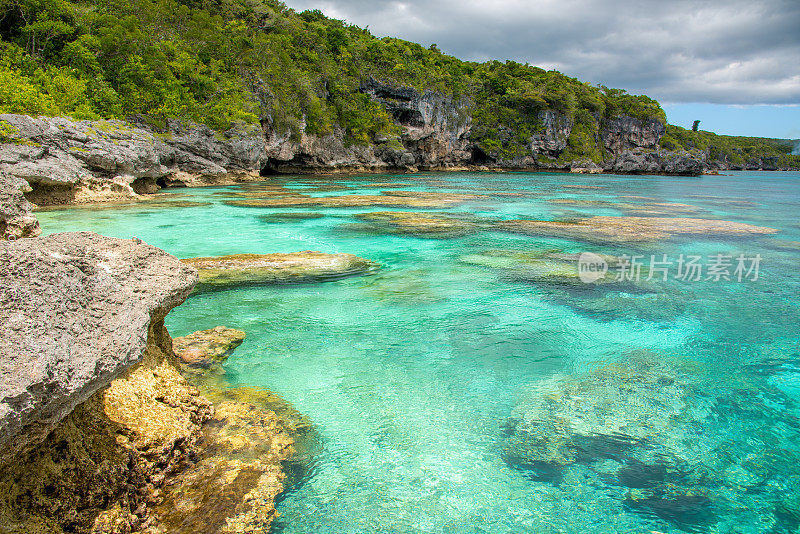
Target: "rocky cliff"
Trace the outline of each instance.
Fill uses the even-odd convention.
[[[0,124],[4,124],[5,137],[0,149],[0,169],[18,180],[24,180],[31,188],[27,195],[30,201],[42,205],[128,199],[157,191],[159,187],[169,185],[200,185],[238,181],[257,174],[266,156],[262,129],[256,126],[240,126],[222,134],[212,131],[206,126],[169,121],[162,133],[119,121],[74,121],[63,118],[35,118],[23,115],[0,115]]]
[[[595,139],[586,140],[603,159],[570,156],[575,120],[554,110],[541,110],[536,117],[537,128],[528,141],[528,154],[506,157],[483,150],[472,129],[472,103],[467,99],[404,87],[395,87],[370,79],[361,85],[360,92],[380,105],[395,124],[396,136],[379,135],[366,144],[354,144],[339,126],[325,136],[309,134],[303,126],[299,135],[277,131],[267,115],[260,125],[240,125],[221,133],[200,125],[169,121],[160,131],[149,126],[142,120],[132,117],[131,122],[111,121],[75,121],[64,118],[37,118],[21,115],[0,115],[3,132],[0,148],[0,170],[12,176],[31,202],[42,205],[128,199],[157,191],[161,187],[231,183],[277,173],[356,171],[403,171],[476,168],[505,168],[595,172],[698,174],[706,165],[702,152],[666,151],[658,147],[666,127],[656,119],[643,120],[623,115],[610,119],[594,118]]]
[[[280,135],[274,131],[270,122],[265,121],[266,152],[267,164],[263,170],[265,174],[315,171],[320,172],[340,170],[414,170],[418,168],[443,168],[467,165],[471,160],[469,135],[471,120],[467,101],[428,91],[420,92],[410,88],[389,86],[371,79],[361,85],[361,92],[378,102],[387,112],[401,132],[396,137],[378,136],[369,145],[354,145],[348,142],[344,130],[338,129],[332,134],[322,137],[302,133],[300,140],[293,140],[288,134]]]
[[[144,487],[176,470],[196,452],[201,424],[212,415],[211,404],[186,383],[172,364],[171,340],[162,323],[167,312],[186,298],[198,279],[195,272],[164,252],[135,240],[111,239],[87,232],[0,243],[0,320],[4,333],[0,343],[0,452],[0,532],[55,532],[62,531],[129,532],[147,518]]]

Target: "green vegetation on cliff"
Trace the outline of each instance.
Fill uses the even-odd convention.
[[[664,115],[657,103],[647,98],[628,95],[619,90],[600,89],[555,72],[512,62],[470,63],[400,39],[373,37],[368,31],[324,16],[319,10],[297,13],[275,0],[102,0],[89,2],[64,0],[0,0],[0,111],[86,118],[123,118],[138,114],[160,122],[171,117],[196,121],[221,131],[235,121],[268,120],[278,132],[326,134],[341,126],[352,143],[368,143],[375,134],[396,135],[397,127],[383,108],[360,90],[361,84],[371,77],[386,83],[445,93],[474,103],[475,134],[486,150],[511,156],[521,152],[529,137],[541,124],[538,112],[553,108],[585,125],[570,143],[571,149],[596,156],[596,134],[596,122],[604,116],[622,113],[664,121]]]
[[[657,101],[603,86],[596,87],[559,73],[510,61],[466,62],[441,53],[434,44],[429,48],[395,38],[375,38],[367,30],[328,18],[318,11],[296,12],[277,0],[0,0],[0,112],[39,115],[66,115],[78,118],[125,118],[136,115],[158,124],[169,118],[195,121],[223,131],[236,121],[268,123],[276,132],[297,138],[301,132],[323,136],[342,128],[349,143],[367,144],[377,135],[391,138],[400,132],[387,110],[360,89],[371,78],[390,85],[440,92],[470,105],[472,120],[471,138],[489,155],[507,160],[528,155],[531,137],[546,130],[543,112],[550,109],[571,124],[565,149],[559,151],[559,160],[590,159],[600,163],[607,156],[599,135],[601,121],[621,115],[667,122]],[[661,146],[718,148],[733,161],[748,157],[747,146],[771,153],[780,148],[754,143],[729,147],[708,139],[704,131],[695,134],[672,128]]]
[[[778,168],[800,168],[800,156],[791,154],[794,145],[789,140],[751,137],[718,135],[707,131],[693,131],[668,124],[666,134],[660,139],[660,144],[664,149],[673,150],[679,148],[690,150],[702,149],[708,156],[709,160],[726,163],[723,168],[773,167]]]

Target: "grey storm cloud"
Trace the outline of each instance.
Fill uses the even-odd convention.
[[[365,27],[378,36],[394,36],[428,45],[435,42],[445,52],[466,60],[511,59],[564,73],[592,83],[624,88],[633,93],[647,94],[665,103],[702,102],[725,104],[800,104],[800,0],[419,0],[288,0],[287,5],[298,10],[321,9],[326,15]]]

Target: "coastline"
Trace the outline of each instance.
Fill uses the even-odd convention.
[[[215,532],[247,533],[266,532],[277,515],[273,506],[285,483],[285,465],[312,432],[311,424],[287,402],[266,391],[234,388],[215,375],[219,371],[184,368],[180,362],[185,347],[171,338],[164,325],[164,316],[188,297],[198,280],[196,270],[162,251],[137,240],[107,238],[87,231],[0,242],[0,276],[3,282],[1,319],[7,330],[0,345],[1,391],[0,418],[3,452],[0,456],[0,533],[59,532],[118,534],[126,532],[175,533],[213,528]],[[194,354],[212,354],[217,347],[213,340],[193,345]],[[185,513],[205,523],[187,526]],[[215,356],[225,358],[235,344]]]

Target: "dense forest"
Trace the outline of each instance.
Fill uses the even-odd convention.
[[[396,135],[398,127],[382,106],[358,89],[370,77],[394,85],[435,91],[470,102],[473,139],[487,152],[509,159],[524,151],[527,141],[541,127],[540,111],[554,109],[575,121],[563,159],[582,157],[598,161],[604,157],[602,144],[597,143],[598,124],[606,118],[624,115],[667,123],[659,103],[645,96],[629,95],[623,90],[587,84],[563,74],[513,62],[468,63],[442,53],[434,44],[429,48],[395,38],[376,38],[366,30],[325,16],[319,11],[296,12],[275,0],[0,0],[0,112],[71,116],[80,119],[140,117],[156,125],[168,118],[191,120],[224,131],[235,121],[267,121],[277,131],[296,136],[302,131],[320,136],[342,127],[349,143],[369,143],[376,135]],[[788,159],[791,147],[784,143],[718,136],[671,128],[662,141],[662,147],[717,150],[738,159],[756,151]]]

